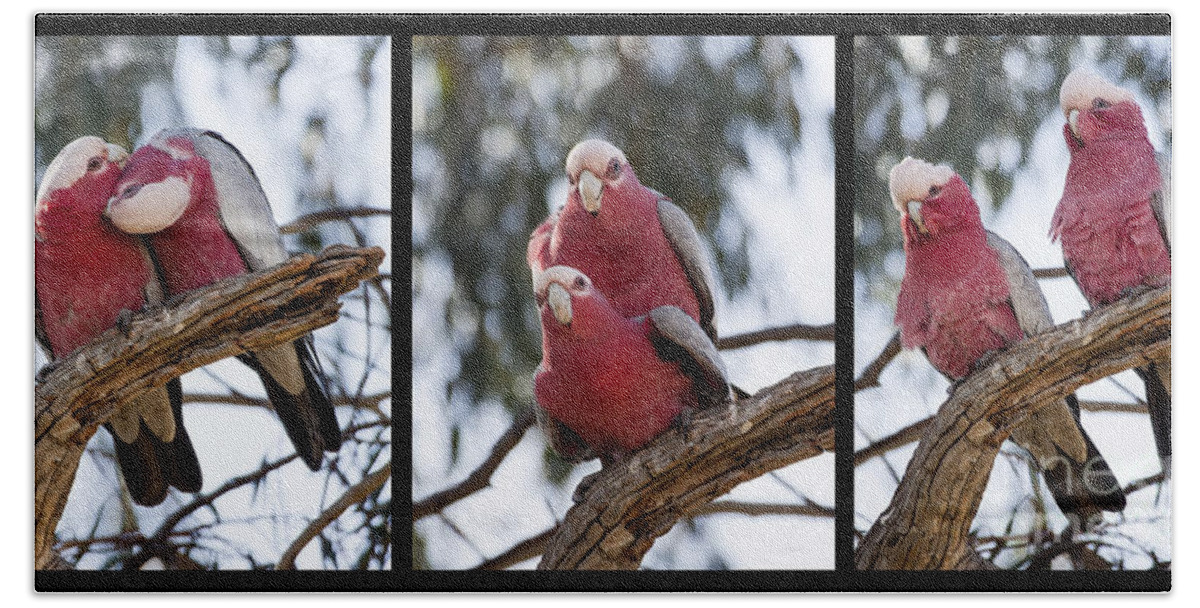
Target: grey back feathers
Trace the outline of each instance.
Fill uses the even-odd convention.
[[[722,402],[732,397],[725,367],[712,341],[696,322],[679,308],[672,306],[662,306],[649,311],[649,319],[656,332],[656,346],[661,350],[682,352],[686,359],[680,362],[687,372],[689,367],[696,371],[706,386],[700,386],[701,406]]]
[[[988,230],[986,245],[996,253],[1005,272],[1010,291],[1010,300],[1019,325],[1026,335],[1033,335],[1049,329],[1054,325],[1048,304],[1029,265],[1015,248],[1003,238]]]
[[[251,270],[259,270],[284,262],[287,257],[268,200],[254,171],[239,151],[218,134],[211,131],[204,131],[192,137],[197,152],[209,162],[217,195],[222,225],[235,243]]]
[[[695,293],[700,308],[700,325],[711,340],[715,342],[717,338],[714,301],[712,291],[714,283],[712,268],[699,236],[691,219],[685,212],[669,200],[660,196],[658,203],[658,214],[665,237],[675,253]]]

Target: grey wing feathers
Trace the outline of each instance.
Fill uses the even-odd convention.
[[[1029,265],[1011,244],[989,230],[987,236],[987,245],[996,253],[1005,272],[1010,290],[1010,299],[1020,327],[1028,335],[1033,335],[1054,327],[1048,304]]]
[[[703,399],[701,405],[712,405],[732,398],[730,385],[723,361],[709,337],[694,320],[680,309],[673,306],[661,306],[650,311],[649,318],[657,334],[653,337],[657,350],[667,353],[668,358],[678,357],[685,371],[697,374],[704,384],[700,393],[708,402]]]
[[[684,211],[664,197],[658,201],[658,215],[665,235],[680,262],[694,290],[700,309],[700,324],[711,340],[717,340],[714,302],[712,292],[714,281],[710,264],[694,224]]]
[[[1160,190],[1152,194],[1150,201],[1152,211],[1157,221],[1160,233],[1169,253],[1171,248],[1171,234],[1173,214],[1171,184],[1172,186],[1171,167],[1171,156],[1164,153],[1157,153],[1156,157],[1159,167],[1162,182]]]
[[[222,224],[235,243],[251,270],[260,270],[283,262],[287,256],[267,198],[253,169],[238,150],[217,133],[210,131],[205,131],[193,136],[194,147],[210,164],[213,181],[217,194]]]

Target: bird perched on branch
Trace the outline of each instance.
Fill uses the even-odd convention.
[[[621,149],[603,140],[586,140],[576,145],[567,156],[566,171],[570,186],[566,205],[533,231],[527,249],[527,259],[536,284],[538,273],[553,265],[571,266],[587,274],[616,311],[626,317],[640,316],[659,306],[675,306],[697,321],[714,343],[716,336],[712,270],[691,218],[665,196],[641,184]]]
[[[539,304],[545,309],[545,290],[555,284],[542,276],[551,268],[568,268],[588,284],[588,301],[599,300],[615,327],[625,325],[615,320],[633,319],[652,323],[656,314],[665,319],[682,314],[700,329],[705,342],[704,356],[716,362],[724,384],[724,372],[714,346],[716,333],[711,268],[699,236],[687,215],[665,196],[641,184],[625,154],[613,144],[600,140],[581,141],[568,154],[565,167],[570,187],[565,205],[534,230],[528,243],[527,258]],[[573,405],[557,390],[538,394],[538,419],[556,451],[570,461],[582,461],[599,454],[628,452],[658,434],[682,411],[691,410],[670,398],[653,406],[618,403],[620,393],[658,389],[629,386],[636,382],[655,382],[666,377],[679,380],[678,374],[646,372],[635,375],[621,373],[599,383],[609,392],[605,406],[617,415],[608,425],[591,429],[596,409],[589,405]],[[571,375],[545,374],[551,350],[564,351],[563,330],[549,326],[543,310],[543,372],[538,375],[538,387],[551,386],[559,378],[568,386]],[[596,340],[582,341],[576,332],[569,344],[576,357],[603,363],[612,353],[586,353],[587,348],[602,347]],[[567,423],[568,432],[560,432],[556,420]],[[561,417],[586,416],[572,424]],[[599,365],[596,369],[617,370],[613,365]],[[590,430],[574,428],[581,423]],[[573,437],[572,430],[586,437]]]
[[[1049,308],[1029,266],[1009,243],[983,228],[978,208],[965,182],[949,166],[932,164],[910,157],[893,167],[888,180],[893,204],[900,213],[907,262],[894,316],[905,348],[921,348],[933,366],[953,381],[968,376],[988,354],[1054,326]],[[1076,397],[1071,395],[1061,401],[1038,408],[1011,436],[1014,442],[1032,454],[1061,510],[1085,527],[1103,511],[1121,511],[1126,499],[1113,473],[1080,424]]]
[[[216,132],[187,128],[161,130],[145,145],[137,149],[128,160],[106,214],[117,228],[131,234],[145,235],[163,276],[170,297],[227,278],[283,263],[287,256],[267,199],[252,168],[238,150]],[[241,355],[239,359],[259,374],[271,402],[297,452],[311,470],[319,470],[324,451],[336,451],[341,445],[341,432],[323,382],[310,335],[293,342]]]
[[[63,148],[48,167],[38,189],[35,213],[35,322],[37,339],[52,361],[60,360],[114,326],[125,314],[162,301],[163,291],[149,254],[139,240],[115,229],[103,216],[106,204],[112,196],[128,152],[93,135],[76,139]],[[136,503],[149,506],[162,503],[170,485],[186,492],[198,492],[203,485],[198,460],[183,423],[180,380],[174,378],[164,387],[153,388],[117,408],[104,426],[113,435],[117,460],[131,496]]]
[[[556,451],[568,460],[580,461],[599,456],[604,463],[620,460],[667,429],[682,414],[724,403],[732,399],[723,364],[712,342],[696,322],[676,306],[659,306],[642,316],[629,319],[613,307],[587,275],[572,267],[552,266],[539,273],[535,287],[543,334],[543,359],[534,379],[540,425]]]
[[[1060,106],[1067,121],[1062,130],[1071,156],[1063,194],[1052,219],[1051,238],[1061,240],[1065,265],[1091,307],[1111,303],[1137,287],[1160,287],[1170,284],[1171,269],[1168,215],[1169,192],[1163,188],[1163,174],[1169,175],[1169,167],[1162,170],[1148,137],[1141,110],[1131,92],[1115,85],[1087,69],[1078,68],[1065,79],[1060,88]],[[1164,471],[1170,471],[1171,439],[1170,358],[1135,370],[1143,380],[1157,451]]]

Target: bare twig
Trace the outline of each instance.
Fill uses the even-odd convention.
[[[829,324],[816,326],[799,324],[776,327],[730,336],[718,338],[717,348],[723,350],[729,350],[742,348],[770,341],[806,340],[831,341],[835,340],[835,324]]]
[[[323,529],[343,513],[347,508],[364,500],[372,493],[378,490],[391,476],[390,466],[385,466],[375,472],[368,475],[357,484],[351,487],[334,503],[324,510],[314,519],[307,526],[283,553],[276,567],[277,570],[289,570],[294,569],[294,561],[299,552]]]
[[[303,215],[287,224],[280,226],[279,230],[283,234],[297,233],[325,222],[340,220],[344,220],[355,217],[362,217],[390,215],[391,210],[360,206],[332,209]]]
[[[864,368],[862,374],[855,382],[854,388],[855,392],[868,388],[879,386],[879,378],[885,368],[901,351],[900,336],[897,331],[885,346],[877,358]]]
[[[525,432],[536,421],[533,409],[526,409],[519,414],[508,429],[493,447],[491,452],[482,464],[478,467],[463,481],[450,488],[438,492],[413,504],[413,521],[441,511],[447,506],[488,486],[492,475],[510,451],[519,443]]]
[[[557,525],[531,538],[524,540],[500,555],[484,561],[475,569],[482,570],[500,570],[508,568],[516,564],[533,558],[542,555],[549,540],[558,530]]]
[[[920,439],[926,428],[934,421],[932,416],[913,423],[890,435],[874,442],[862,449],[855,452],[854,461],[856,466],[861,464],[871,459]]]
[[[1050,268],[1034,269],[1033,274],[1035,278],[1062,278],[1069,277],[1070,275],[1065,267],[1059,267],[1057,268]]]

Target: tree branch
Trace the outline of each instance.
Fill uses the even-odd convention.
[[[856,558],[858,569],[954,569],[986,566],[970,548],[969,529],[1002,441],[1040,405],[1056,401],[1084,384],[1170,356],[1171,291],[1169,287],[1147,291],[1094,310],[1084,317],[1033,337],[1000,352],[988,365],[965,378],[941,408],[923,437],[887,510],[879,517],[859,547]]]
[[[879,386],[879,378],[885,368],[901,351],[900,334],[896,331],[877,358],[864,368],[861,376],[855,381],[854,388],[855,392],[868,388]]]
[[[318,517],[311,521],[308,525],[282,554],[275,570],[294,570],[294,561],[300,551],[323,529],[343,513],[347,508],[364,500],[372,493],[380,489],[391,476],[390,466],[384,466],[377,471],[368,475],[357,484],[348,489],[336,502],[322,512]]]
[[[502,570],[524,561],[543,554],[546,546],[550,539],[558,530],[560,526],[555,526],[537,535],[521,542],[500,555],[485,561],[475,568],[479,570]]]
[[[754,331],[736,335],[719,338],[716,345],[718,349],[723,350],[737,349],[770,341],[806,340],[833,341],[835,337],[835,324],[829,324],[817,326],[800,324],[783,326]]]
[[[730,500],[720,500],[701,506],[691,513],[691,517],[697,517],[716,514],[739,514],[751,516],[776,515],[792,515],[827,518],[835,518],[836,512],[834,508],[817,504],[807,501],[802,504],[781,504],[759,503]]]
[[[354,217],[364,217],[386,215],[391,215],[391,210],[360,206],[359,207],[337,208],[303,215],[279,228],[281,234],[290,234],[300,232],[324,222],[348,219]]]
[[[1035,278],[1062,278],[1069,277],[1070,275],[1065,267],[1058,267],[1056,268],[1049,268],[1035,269],[1032,271]]]
[[[111,416],[115,408],[149,388],[157,387],[190,370],[238,354],[294,340],[336,320],[340,306],[336,297],[355,288],[361,280],[373,276],[385,253],[378,247],[359,249],[333,245],[317,256],[299,255],[271,269],[227,279],[182,296],[168,308],[154,308],[137,314],[122,328],[113,328],[59,362],[35,392],[35,567],[42,568],[50,559],[55,530],[67,500],[80,456],[97,427]]]
[[[833,449],[834,366],[826,366],[796,373],[773,386],[737,403],[736,414],[721,406],[696,415],[686,431],[673,430],[663,434],[621,464],[602,468],[581,501],[570,509],[550,541],[538,569],[635,569],[656,538],[667,532],[678,521],[744,481]]]
[[[493,447],[487,459],[463,481],[450,488],[438,492],[413,504],[413,521],[441,511],[446,507],[488,486],[492,475],[510,451],[519,443],[525,432],[535,422],[535,415],[532,408],[527,408],[515,419],[510,427],[501,437]]]

